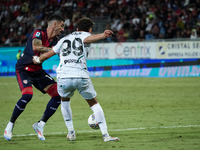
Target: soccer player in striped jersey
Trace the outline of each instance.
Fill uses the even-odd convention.
[[[45,140],[45,137],[43,136],[43,132],[45,124],[49,118],[53,115],[61,103],[61,99],[57,91],[57,84],[53,78],[47,73],[43,69],[41,64],[37,65],[33,63],[32,56],[39,56],[49,51],[52,47],[56,45],[58,41],[58,37],[64,29],[64,20],[61,16],[57,15],[51,15],[48,20],[48,25],[46,29],[37,29],[32,32],[28,39],[27,44],[21,56],[18,60],[16,64],[16,76],[22,95],[18,101],[15,106],[9,122],[6,127],[4,133],[4,138],[7,140],[11,140],[12,136],[13,127],[15,122],[20,115],[25,109],[26,105],[29,103],[32,98],[33,94],[33,86],[43,93],[48,93],[51,98],[47,105],[43,115],[41,119],[37,123],[33,124],[33,128],[36,132],[39,139],[41,140]]]

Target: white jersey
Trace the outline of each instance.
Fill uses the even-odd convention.
[[[86,58],[88,54],[89,50],[90,44],[85,44],[83,43],[84,39],[91,35],[89,32],[74,32],[66,36],[59,40],[59,41],[53,48],[54,52],[60,56],[60,62],[58,67],[56,71],[57,73],[57,77],[62,78],[89,78],[89,73],[87,69],[87,65]]]

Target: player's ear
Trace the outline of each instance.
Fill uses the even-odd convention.
[[[89,33],[92,33],[92,28],[90,28],[89,31]]]
[[[53,28],[55,29],[57,25],[57,24],[56,20],[54,23],[53,21]]]

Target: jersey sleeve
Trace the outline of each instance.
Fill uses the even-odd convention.
[[[87,32],[83,32],[81,36],[82,41],[83,43],[84,39],[91,35],[91,33]]]
[[[89,48],[91,44],[86,44],[84,43],[84,39],[91,35],[91,33],[87,32],[83,32],[82,39],[82,43],[83,43],[85,48],[86,56],[87,57],[89,52]]]
[[[62,38],[61,40],[59,40],[57,44],[52,48],[53,50],[56,54],[60,54],[60,50],[63,40]]]
[[[42,34],[40,30],[35,30],[37,31],[34,31],[32,38],[33,39],[38,38],[36,39],[42,40]]]

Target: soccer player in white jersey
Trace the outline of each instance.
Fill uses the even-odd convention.
[[[70,98],[74,95],[74,91],[77,90],[87,102],[94,113],[95,116],[98,123],[103,136],[103,139],[105,142],[110,141],[114,141],[119,140],[119,138],[110,136],[107,130],[107,126],[103,110],[97,100],[96,95],[97,95],[90,78],[89,73],[87,69],[86,57],[87,57],[89,51],[90,43],[92,43],[105,38],[111,37],[113,33],[111,30],[105,30],[103,33],[94,35],[91,34],[92,28],[94,24],[92,20],[88,18],[83,18],[78,21],[77,27],[77,31],[74,32],[62,38],[49,52],[45,53],[39,57],[35,56],[33,60],[35,64],[40,64],[45,60],[58,53],[60,57],[60,62],[58,67],[56,71],[57,73],[57,84],[58,92],[62,99],[61,104],[61,111],[66,125],[68,129],[68,133],[67,138],[71,141],[76,140],[75,130],[74,130],[72,118],[72,113],[70,103]]]

